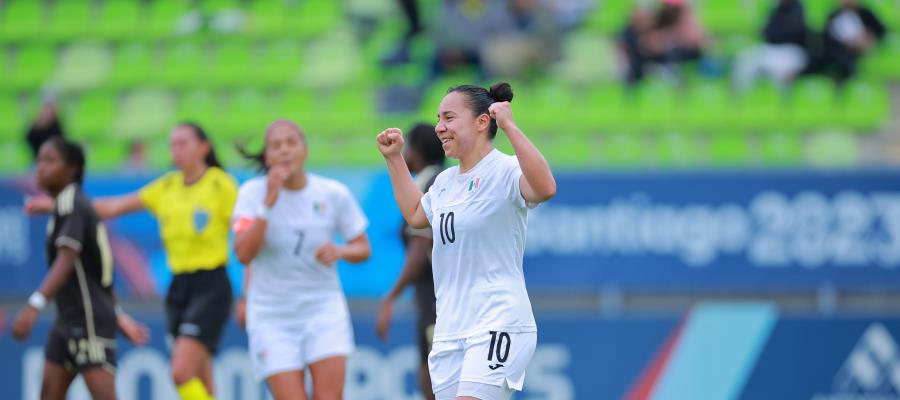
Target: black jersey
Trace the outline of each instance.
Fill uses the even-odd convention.
[[[73,272],[55,297],[58,314],[56,324],[68,328],[82,328],[87,336],[114,337],[116,322],[112,293],[113,273],[113,262],[106,230],[88,198],[75,183],[67,187],[57,196],[53,213],[48,223],[46,248],[48,261],[51,266],[55,260],[60,247],[68,247],[78,252]]]

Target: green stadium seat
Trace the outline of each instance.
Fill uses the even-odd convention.
[[[231,137],[249,137],[257,135],[263,135],[267,125],[275,119],[276,112],[274,104],[266,94],[260,91],[249,89],[235,93],[227,104],[223,118],[224,131]]]
[[[819,32],[823,30],[828,17],[837,7],[837,2],[826,0],[812,0],[803,2],[807,25],[813,30]]]
[[[285,6],[283,1],[273,1],[257,0],[250,2],[247,12],[247,18],[245,26],[245,31],[249,36],[257,38],[270,38],[283,37],[288,23]]]
[[[96,140],[101,141],[110,137],[112,125],[118,115],[118,98],[112,93],[101,91],[91,91],[81,96],[72,107],[67,107],[67,118],[66,123],[72,137],[79,140]]]
[[[844,132],[822,132],[824,133],[814,134],[809,137],[805,146],[806,152],[806,162],[810,165],[822,167],[850,167],[858,165],[860,157],[859,141],[851,134]]]
[[[602,157],[604,164],[613,167],[643,167],[648,165],[652,160],[646,144],[641,135],[630,133],[618,133],[605,136],[601,146]]]
[[[28,147],[22,139],[15,141],[8,141],[0,142],[0,176],[14,176],[19,175],[28,170],[32,164],[32,156]]]
[[[870,76],[874,78],[889,79],[895,80],[900,79],[900,33],[889,33],[881,43],[870,53],[864,56],[861,60],[861,69],[864,76]]]
[[[265,47],[259,63],[254,63],[253,67],[256,72],[253,79],[254,83],[261,86],[270,88],[281,87],[291,82],[295,82],[299,77],[301,62],[301,57],[303,50],[296,41],[288,40],[281,40],[273,42]]]
[[[760,19],[761,10],[759,4],[760,2],[769,6],[770,2],[764,1],[722,0],[703,0],[702,5],[696,7],[702,24],[706,29],[716,34],[735,34],[754,35],[763,23]]]
[[[252,80],[254,76],[251,67],[252,56],[250,47],[243,43],[238,41],[225,41],[219,46],[214,55],[212,68],[209,72],[208,78],[213,86],[220,87],[234,87],[245,85],[248,80]]]
[[[634,89],[633,106],[637,108],[638,117],[635,122],[638,129],[646,131],[660,132],[673,127],[683,126],[687,116],[679,109],[683,98],[677,86],[665,81],[648,79],[642,82]]]
[[[110,87],[117,89],[137,86],[143,84],[160,82],[156,74],[157,68],[154,67],[156,63],[152,48],[146,45],[138,43],[130,43],[120,47],[115,54],[113,64],[113,68],[106,83]]]
[[[201,46],[190,43],[181,43],[173,45],[168,48],[164,57],[163,67],[159,72],[159,78],[163,84],[179,89],[203,87],[209,86],[210,81],[207,77],[207,67],[206,62],[208,58],[204,54],[205,49]]]
[[[849,129],[864,132],[872,132],[882,128],[887,124],[891,117],[891,104],[887,86],[883,83],[858,80],[845,83],[840,94],[840,111],[839,115],[844,126]]]
[[[314,167],[318,167],[334,165],[339,162],[335,159],[335,155],[340,155],[342,151],[340,144],[335,143],[330,139],[306,132],[306,140],[308,148],[308,156],[305,164]]]
[[[740,96],[737,127],[745,131],[755,130],[760,131],[776,131],[786,128],[788,115],[785,109],[786,102],[779,88],[768,82],[762,82],[749,89]]]
[[[327,35],[317,39],[307,46],[304,53],[305,60],[300,69],[300,79],[294,83],[300,86],[327,90],[343,86],[358,84],[363,76],[363,60],[352,33],[342,29],[333,31]]]
[[[128,94],[122,99],[113,128],[114,135],[122,140],[145,139],[165,135],[174,125],[176,116],[174,100],[169,92],[153,89],[141,89]]]
[[[155,170],[167,170],[173,168],[173,164],[168,136],[160,134],[147,139],[147,161],[150,167]]]
[[[690,86],[687,99],[684,120],[686,129],[695,132],[705,132],[713,135],[725,130],[733,130],[737,119],[735,103],[729,87],[725,82],[715,81],[702,81]]]
[[[128,143],[120,140],[107,140],[97,140],[90,143],[87,147],[88,153],[86,157],[87,165],[86,169],[91,173],[102,172],[100,173],[121,172],[129,153]]]
[[[192,10],[190,2],[183,0],[167,0],[165,1],[156,1],[150,2],[147,17],[144,23],[144,37],[148,40],[164,40],[173,38],[188,33],[194,32],[197,28],[190,19],[190,14]]]
[[[340,150],[331,154],[337,155],[340,161],[341,166],[362,167],[370,167],[384,164],[384,158],[378,150],[374,140],[374,135],[354,135],[340,139]]]
[[[20,141],[24,134],[25,126],[25,120],[15,95],[9,94],[0,94],[0,142],[13,141]]]
[[[605,132],[620,132],[624,130],[631,129],[636,125],[637,114],[625,88],[620,83],[593,87],[590,87],[584,100],[588,108],[588,112],[575,117],[584,119],[582,124],[588,128],[590,132],[596,133]]]
[[[837,107],[835,92],[835,86],[832,80],[824,77],[807,77],[794,82],[790,90],[789,102],[790,125],[797,130],[812,130],[834,126],[839,120],[839,115]]]
[[[378,120],[376,92],[371,88],[365,87],[360,88],[350,88],[341,90],[333,94],[329,106],[329,110],[334,121],[351,135],[371,135],[374,137],[375,132],[370,132]]]
[[[513,100],[512,105],[515,118],[524,122],[530,119],[533,123],[526,126],[530,129],[534,129],[535,133],[556,136],[583,136],[590,132],[591,128],[585,121],[584,114],[591,112],[585,102],[578,101],[576,97],[577,91],[562,83],[547,80],[533,87],[529,91],[526,87],[524,92],[515,86],[513,88],[519,96]],[[533,103],[535,107],[531,110],[521,109],[522,103]]]
[[[697,140],[696,135],[690,135],[682,132],[672,131],[658,136],[656,141],[657,149],[655,161],[660,165],[670,167],[689,167],[698,165],[704,162],[707,158]]]
[[[53,3],[50,20],[45,33],[48,37],[55,41],[61,42],[81,39],[89,36],[92,32],[96,21],[93,6],[94,2],[81,0],[58,0]]]
[[[0,19],[0,43],[18,43],[39,40],[45,40],[45,20],[46,16],[41,2],[32,0],[9,0],[2,9],[2,19]]]
[[[750,144],[748,138],[745,134],[735,133],[731,134],[726,134],[712,135],[707,138],[708,141],[709,159],[712,165],[723,167],[731,167],[747,165],[751,159]]]
[[[900,31],[900,4],[895,0],[867,0],[863,3],[868,5],[872,10],[886,26],[889,31],[897,32]]]
[[[586,165],[589,159],[593,156],[591,147],[585,137],[574,135],[563,134],[549,138],[539,144],[539,148],[553,168],[558,168],[570,169]]]
[[[303,90],[289,90],[283,95],[278,110],[277,118],[288,119],[296,122],[302,126],[306,125],[306,121],[312,116],[319,100],[315,94],[311,91]]]
[[[762,162],[768,166],[777,167],[801,165],[803,162],[803,155],[804,147],[801,136],[795,132],[771,132],[760,135],[760,152]]]
[[[298,38],[305,39],[327,34],[334,31],[343,21],[343,11],[341,6],[341,2],[330,0],[306,0],[286,9],[289,21],[285,26],[286,33]]]
[[[61,51],[52,80],[53,87],[63,92],[80,91],[89,90],[100,85],[106,80],[112,69],[112,54],[108,47],[102,44],[94,42],[76,42],[67,46]]]
[[[590,85],[601,84],[618,80],[617,50],[615,42],[608,38],[600,37],[595,33],[586,31],[573,33],[563,37],[562,48],[562,60],[549,71],[548,77],[555,80],[571,85]]]
[[[16,55],[10,75],[10,85],[12,89],[23,91],[32,91],[38,89],[47,82],[56,64],[56,55],[54,51],[51,47],[39,44],[34,45],[24,46],[19,48],[18,54]]]
[[[221,120],[222,112],[224,107],[220,102],[219,96],[211,92],[200,90],[186,93],[181,95],[178,100],[177,110],[175,114],[177,122],[193,122],[202,126],[212,135],[219,136],[223,125]]]
[[[102,3],[102,7],[94,29],[97,36],[108,41],[128,41],[138,39],[142,36],[143,18],[141,4],[140,0],[107,0]]]
[[[609,35],[617,33],[627,25],[632,8],[632,0],[603,0],[596,6],[590,12],[585,20],[585,26],[589,29],[605,35]]]

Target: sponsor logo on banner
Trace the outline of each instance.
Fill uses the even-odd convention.
[[[834,378],[833,393],[814,396],[814,400],[900,400],[900,346],[884,325],[880,323],[873,323],[868,327],[850,353],[843,365]]]

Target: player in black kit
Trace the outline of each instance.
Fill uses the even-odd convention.
[[[13,336],[22,341],[29,336],[38,314],[46,306],[47,300],[53,298],[57,307],[57,317],[51,329],[45,348],[45,362],[41,392],[41,399],[64,399],[69,386],[77,374],[82,374],[93,399],[115,399],[114,373],[116,364],[115,333],[119,327],[128,339],[140,345],[149,339],[148,329],[117,309],[112,291],[113,263],[106,230],[93,208],[89,199],[81,190],[85,161],[84,153],[80,146],[57,137],[44,143],[39,152],[37,164],[37,181],[54,199],[54,208],[48,224],[46,246],[50,268],[43,282],[28,300],[28,305],[18,315],[13,325]]]

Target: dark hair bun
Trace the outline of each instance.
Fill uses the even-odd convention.
[[[490,87],[489,92],[490,95],[495,102],[508,102],[512,101],[513,97],[513,92],[510,84],[506,82],[499,82],[501,83],[496,83]]]

